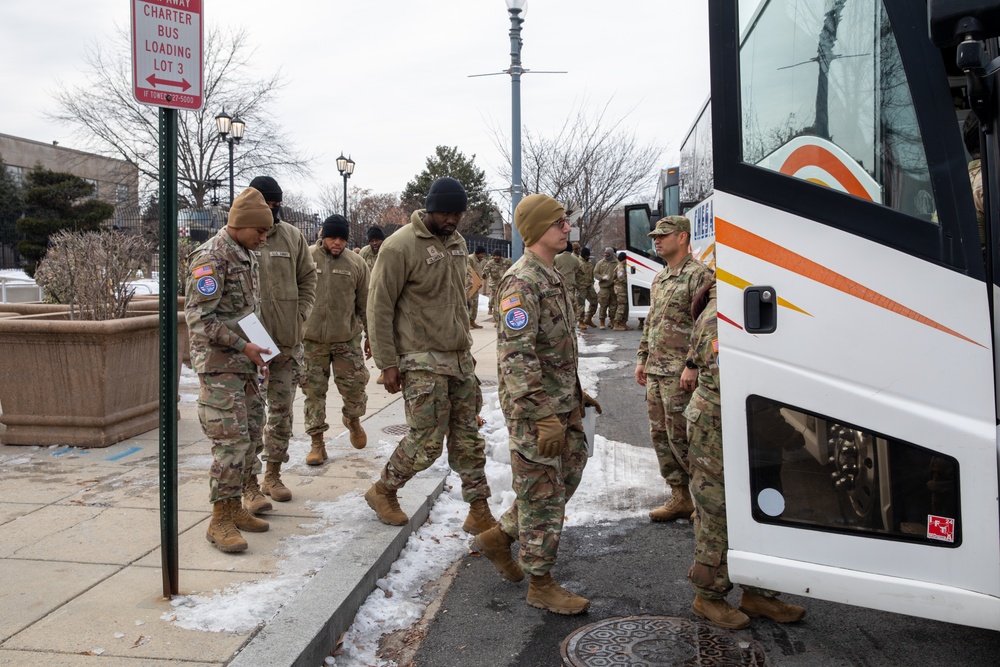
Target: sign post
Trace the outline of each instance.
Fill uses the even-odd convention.
[[[159,107],[159,261],[160,351],[159,420],[159,462],[161,561],[164,598],[179,594],[179,574],[177,500],[177,303],[178,281],[177,258],[177,150],[178,109],[200,109],[203,104],[203,35],[202,0],[132,0],[133,95],[139,103]]]

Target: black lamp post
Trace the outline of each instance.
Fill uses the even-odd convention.
[[[347,217],[347,181],[355,169],[355,162],[349,157],[345,158],[342,153],[336,160],[338,170],[342,176],[344,181],[343,196],[343,214],[346,219]]]
[[[231,207],[234,200],[234,144],[239,143],[244,136],[245,128],[245,124],[238,116],[235,118],[230,117],[224,110],[215,117],[218,127],[220,140],[228,142],[229,151],[229,182],[230,198],[229,202]]]

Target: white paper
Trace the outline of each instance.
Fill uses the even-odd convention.
[[[263,325],[254,313],[250,314],[239,320],[238,323],[244,334],[250,342],[260,346],[272,350],[269,354],[261,354],[262,359],[267,362],[277,356],[280,352],[277,346]]]

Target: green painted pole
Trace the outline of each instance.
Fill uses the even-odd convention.
[[[159,297],[160,319],[159,368],[160,373],[159,396],[159,460],[161,559],[164,598],[179,594],[177,437],[178,384],[177,367],[177,293],[178,289],[177,230],[177,109],[159,108]]]

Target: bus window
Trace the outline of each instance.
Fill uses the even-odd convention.
[[[651,227],[656,222],[651,220],[648,207],[626,207],[627,245],[628,250],[648,259],[658,259],[652,244],[652,239],[648,237]]]
[[[711,195],[713,190],[712,118],[710,105],[707,101],[699,116],[682,144],[681,151],[680,184],[680,199],[681,211],[685,212]]]
[[[959,465],[953,457],[918,446],[885,437],[754,395],[747,398],[747,410],[750,459],[752,514],[757,521],[920,542],[936,546],[958,547],[961,543],[961,523],[959,519]]]
[[[743,161],[870,200],[925,221],[935,222],[931,180],[921,135],[893,31],[882,3],[874,0],[838,0],[832,3],[817,3],[812,0],[771,0],[756,20],[740,50]]]

